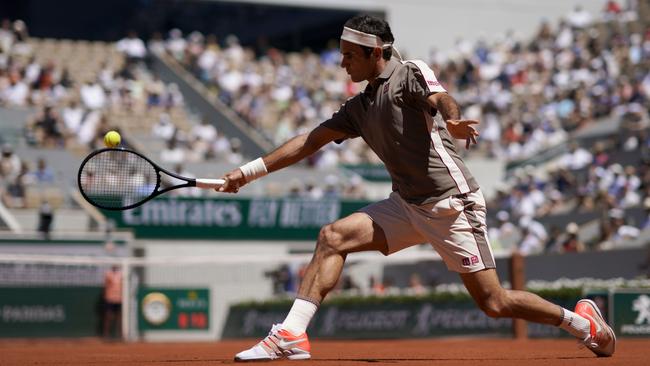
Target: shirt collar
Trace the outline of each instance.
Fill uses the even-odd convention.
[[[375,86],[377,86],[386,80],[389,79],[397,67],[401,63],[392,57],[387,63],[380,75],[376,78],[375,82]],[[372,95],[373,91],[373,84],[368,84],[363,92],[367,95]]]
[[[376,78],[380,79],[384,79],[384,80],[389,78],[395,70],[397,66],[399,63],[396,59],[392,58],[386,63],[386,65],[384,69],[381,74]]]

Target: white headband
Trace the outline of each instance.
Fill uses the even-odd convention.
[[[376,35],[370,34],[353,29],[352,28],[344,27],[343,32],[340,38],[346,41],[363,46],[369,47],[373,47],[387,48],[391,46],[391,43],[383,43],[380,37]]]
[[[401,54],[397,50],[392,43],[384,43],[381,38],[376,35],[370,34],[350,28],[344,27],[340,39],[356,44],[363,46],[370,47],[375,48],[373,47],[388,48],[392,48],[394,56],[396,56],[400,60],[402,60]]]

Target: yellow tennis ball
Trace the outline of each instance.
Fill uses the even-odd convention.
[[[115,131],[110,131],[105,134],[104,138],[104,142],[107,147],[112,148],[116,147],[120,144],[121,140],[121,137],[119,133]]]

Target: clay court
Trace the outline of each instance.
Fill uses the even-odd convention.
[[[330,341],[312,341],[312,361],[275,361],[273,365],[341,365],[345,366],[386,364],[395,365],[478,365],[482,366],[501,365],[569,365],[573,366],[588,365],[648,365],[648,351],[650,347],[650,340],[640,340],[624,339],[619,341],[616,354],[611,358],[597,358],[587,350],[578,348],[573,340],[540,340],[518,341],[502,339],[457,339],[449,340],[430,339],[426,340]],[[22,340],[0,341],[0,366],[25,365],[190,365],[194,366],[207,365],[234,364],[232,358],[235,353],[251,345],[254,341],[227,341],[212,343],[107,343],[94,339],[82,340]]]

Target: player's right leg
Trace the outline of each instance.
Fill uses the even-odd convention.
[[[519,318],[534,322],[558,326],[575,336],[593,352],[600,356],[610,356],[614,352],[616,340],[613,333],[591,301],[581,300],[574,311],[562,308],[530,292],[504,289],[501,285],[495,269],[495,263],[487,234],[485,200],[479,190],[466,195],[453,196],[434,204],[424,205],[411,212],[415,228],[426,233],[429,240],[444,260],[449,269],[459,273],[467,289],[477,304],[489,317],[500,317]]]
[[[587,299],[583,299],[577,302],[574,312],[590,321],[590,331],[588,336],[581,340],[582,344],[589,349],[599,357],[609,357],[615,352],[616,342],[616,337],[614,332],[610,326],[605,321],[598,307],[594,301]]]
[[[590,300],[580,300],[573,312],[552,303],[531,292],[502,289],[495,269],[486,269],[480,271],[460,274],[463,281],[470,294],[478,305],[488,316],[499,317],[520,318],[528,321],[557,326],[565,330],[576,337],[580,343],[588,348],[599,357],[609,357],[614,353],[616,340],[613,330],[605,321],[595,303]]]
[[[338,282],[347,254],[362,251],[374,251],[387,252],[386,238],[382,229],[365,213],[354,213],[346,217],[326,226],[321,229],[314,254],[306,270],[298,292],[298,297],[284,322],[273,326],[267,337],[251,348],[241,352],[235,356],[235,361],[266,361],[279,359],[302,360],[310,358],[310,344],[306,333],[306,329],[318,306],[325,296]]]

